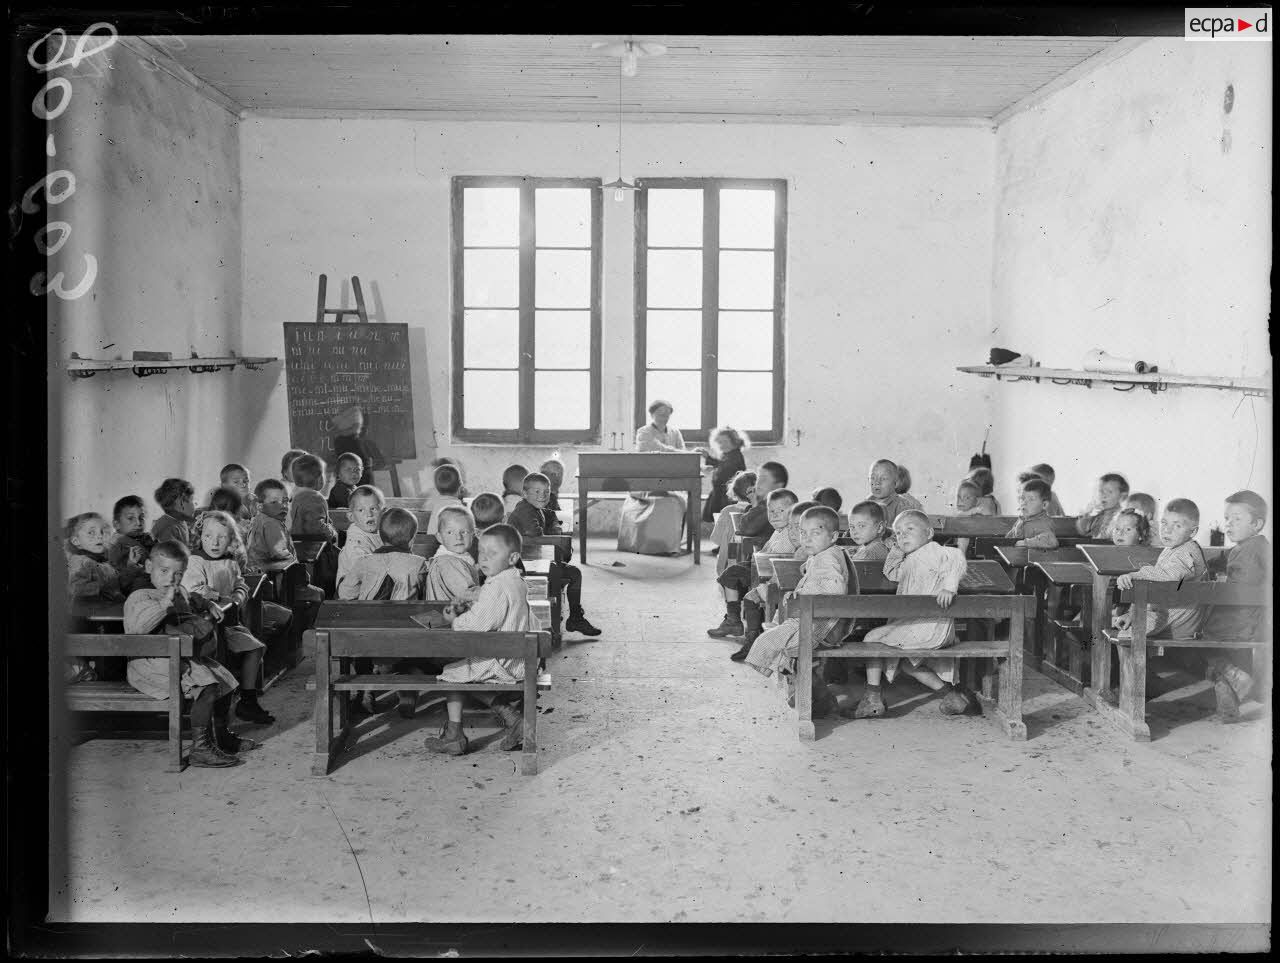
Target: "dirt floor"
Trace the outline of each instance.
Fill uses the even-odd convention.
[[[794,718],[774,684],[727,658],[737,644],[704,635],[719,619],[713,562],[620,555],[595,538],[583,585],[588,614],[605,632],[591,641],[573,635],[549,662],[554,685],[539,703],[540,774],[519,776],[516,755],[497,751],[493,729],[472,729],[478,751],[458,759],[429,755],[420,743],[439,728],[439,712],[424,709],[410,722],[389,711],[362,723],[358,741],[329,777],[314,777],[310,661],[264,696],[279,721],[255,732],[266,744],[237,769],[164,773],[164,738],[92,739],[71,750],[69,876],[57,918],[76,921],[483,921],[1268,922],[1271,896],[1271,721],[1258,703],[1248,703],[1238,726],[1217,723],[1208,684],[1172,674],[1149,710],[1154,742],[1136,745],[1108,727],[1081,699],[1030,671],[1025,682],[1028,741],[1012,744],[984,717],[941,717],[934,697],[910,680],[889,689],[890,717],[876,721],[819,721],[817,742],[799,743]]]

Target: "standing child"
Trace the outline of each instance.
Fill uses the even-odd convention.
[[[715,515],[731,503],[729,486],[733,478],[740,472],[745,471],[744,451],[751,447],[748,435],[729,426],[724,426],[713,430],[711,437],[711,448],[706,454],[706,460],[715,467],[711,477],[711,491],[703,507],[702,521],[712,523]]]
[[[336,590],[340,593],[344,579],[359,558],[372,554],[383,546],[379,531],[379,520],[385,505],[383,493],[375,486],[361,485],[354,489],[349,499],[350,521],[344,545],[339,554],[336,582]]]
[[[127,495],[118,500],[113,507],[113,524],[116,532],[107,546],[107,560],[119,575],[122,590],[128,595],[134,588],[150,586],[150,580],[145,571],[145,561],[156,541],[146,532],[146,510],[144,500],[136,495]]]
[[[912,477],[905,465],[897,464],[897,482],[895,486],[895,492],[907,508],[922,510],[923,506],[915,497],[910,494],[910,489],[912,485]]]
[[[179,478],[166,478],[154,493],[154,498],[164,512],[153,524],[151,535],[156,542],[168,539],[176,540],[186,546],[190,546],[190,525],[194,520],[195,509],[194,498],[194,489],[190,482]]]
[[[933,533],[927,515],[910,509],[900,515],[894,524],[895,546],[887,555],[883,570],[887,578],[898,583],[897,595],[935,595],[939,608],[946,610],[953,601],[967,566],[964,556],[958,549],[944,547],[932,541]],[[865,642],[878,642],[913,653],[944,648],[955,642],[954,620],[947,618],[896,618],[866,633]],[[939,660],[936,669],[927,665],[925,655],[906,655],[906,672],[932,690],[945,693],[939,710],[946,715],[964,714],[974,703],[973,696],[960,686],[951,684],[954,671],[953,660]],[[869,660],[866,665],[867,685],[863,697],[851,713],[847,709],[841,714],[858,719],[882,717],[886,711],[882,690],[882,676],[893,682],[899,667],[900,658]]]
[[[509,525],[497,524],[484,531],[479,538],[479,566],[486,578],[472,605],[463,612],[456,602],[444,612],[445,619],[455,631],[484,631],[525,632],[530,630],[530,615],[525,582],[515,565],[520,560],[522,545],[519,533]],[[489,682],[516,684],[524,680],[524,661],[520,659],[480,659],[466,658],[447,664],[439,676],[440,681],[452,683],[480,683]],[[447,724],[440,734],[425,741],[427,750],[453,755],[463,755],[469,750],[469,743],[462,728],[462,713],[466,694],[454,691],[447,698]],[[479,695],[501,718],[505,730],[499,745],[502,750],[520,749],[523,741],[523,718],[519,696],[513,700],[504,694]]]
[[[504,510],[508,514],[515,509],[523,499],[523,482],[529,471],[524,466],[514,463],[504,471],[502,476],[503,488],[502,498]]]
[[[836,512],[824,506],[817,506],[806,511],[801,520],[801,535],[810,556],[803,564],[801,577],[793,595],[846,595],[851,581],[851,564],[845,552],[837,545],[839,518]],[[787,702],[794,706],[794,686],[802,684],[811,684],[813,692],[812,713],[815,718],[827,715],[836,708],[836,700],[819,676],[816,665],[810,680],[794,680],[795,660],[798,653],[799,619],[792,617],[765,631],[756,639],[745,658],[746,663],[767,677],[776,673],[786,676],[791,693]],[[839,646],[848,630],[848,619],[821,619],[814,622],[813,639],[815,647]]]
[[[724,587],[726,600],[732,595],[741,595],[740,618],[744,626],[743,645],[729,657],[738,663],[744,660],[751,645],[762,632],[764,615],[762,586],[751,587],[750,566],[733,565],[721,576],[720,583]],[[786,489],[779,489],[770,493],[767,503],[768,519],[774,530],[765,544],[757,551],[761,554],[795,555],[800,546],[799,520],[798,509],[814,507],[816,502],[797,503],[797,495]],[[746,569],[747,578],[742,580],[740,569]],[[725,576],[730,576],[730,585],[724,581]]]
[[[1130,590],[1135,580],[1166,581],[1199,581],[1205,577],[1207,567],[1202,549],[1194,540],[1199,524],[1199,509],[1192,500],[1177,498],[1169,502],[1161,519],[1161,537],[1165,547],[1154,564],[1142,566],[1134,572],[1120,575],[1115,582],[1121,590]],[[1158,605],[1149,605],[1147,611],[1147,636],[1167,633],[1170,638],[1187,639],[1194,637],[1201,621],[1201,613],[1198,606],[1168,608]],[[1132,611],[1116,620],[1116,626],[1122,629],[1121,636],[1131,633]]]
[[[229,602],[238,608],[247,600],[248,590],[241,568],[245,556],[243,543],[233,515],[215,510],[204,513],[196,523],[194,537],[197,548],[191,553],[181,584],[192,597],[202,597],[215,604]],[[240,694],[234,714],[242,720],[262,725],[274,723],[275,717],[259,704],[257,682],[265,645],[239,624],[225,626],[226,651],[241,656],[239,671]]]
[[[345,509],[350,507],[349,502],[354,491],[361,486],[360,480],[364,472],[364,466],[360,456],[351,451],[340,455],[336,464],[337,480],[330,491],[327,501],[329,509]]]
[[[189,758],[193,767],[226,768],[242,762],[234,753],[255,744],[230,732],[225,725],[231,695],[238,686],[234,676],[212,656],[216,651],[216,623],[221,620],[221,612],[204,598],[190,595],[181,585],[190,554],[186,546],[172,539],[156,543],[145,563],[152,587],[137,590],[124,602],[124,631],[130,634],[179,633],[193,636],[193,657],[182,660],[181,688],[184,696],[193,700],[190,715],[193,744]],[[162,657],[130,658],[125,676],[132,687],[158,701],[169,698],[170,659]]]
[[[789,508],[799,500],[794,493],[785,490],[787,470],[777,462],[767,462],[759,467],[754,491],[756,503],[740,516],[738,534],[744,537],[760,538],[787,524]],[[728,565],[726,557],[718,560],[718,583],[722,586],[725,603],[725,613],[720,624],[706,633],[713,638],[744,638],[745,630],[741,614],[741,595],[750,584],[750,569],[742,560]],[[772,499],[773,494],[781,490],[786,492],[779,500]]]
[[[1016,539],[1015,545],[1033,548],[1053,548],[1058,546],[1059,540],[1054,532],[1048,509],[1051,493],[1048,483],[1038,477],[1033,477],[1023,484],[1019,493],[1019,519],[1005,537]]]
[[[1150,539],[1142,544],[1148,544],[1152,547],[1163,547],[1156,522],[1157,516],[1157,508],[1155,499],[1149,494],[1138,492],[1127,495],[1122,502],[1122,511],[1132,509],[1143,515],[1147,521],[1150,532]]]
[[[1080,535],[1101,540],[1109,540],[1109,530],[1120,510],[1122,501],[1129,491],[1128,482],[1123,476],[1115,473],[1108,473],[1099,477],[1096,493],[1077,520],[1076,527]]]
[[[887,459],[879,459],[872,464],[868,476],[869,499],[880,505],[884,513],[886,525],[891,525],[899,513],[909,509],[908,505],[898,493],[899,473],[897,464]]]
[[[536,538],[561,533],[561,528],[557,515],[546,507],[549,498],[550,486],[548,479],[539,473],[532,473],[523,478],[523,500],[509,513],[508,522],[522,537]],[[551,598],[558,598],[560,590],[565,588],[569,607],[569,616],[564,625],[565,632],[576,632],[589,636],[599,636],[602,632],[587,620],[581,601],[581,569],[568,563],[569,555],[557,547],[555,560],[549,565],[548,593]],[[531,552],[528,557],[539,557]]]

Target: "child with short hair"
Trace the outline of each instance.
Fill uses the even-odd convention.
[[[380,514],[377,530],[383,544],[373,552],[356,559],[338,587],[338,597],[345,600],[361,600],[384,599],[399,601],[422,598],[422,588],[427,576],[428,560],[412,552],[412,543],[418,531],[417,517],[413,512],[400,508],[388,508]]]
[[[241,567],[245,557],[245,550],[234,516],[224,511],[213,510],[205,512],[197,521],[194,532],[195,550],[191,552],[180,584],[190,595],[202,597],[215,604],[229,602],[238,608],[247,600],[248,590]],[[240,624],[224,627],[227,651],[242,656],[239,672],[240,693],[234,713],[240,719],[257,724],[272,724],[276,718],[259,704],[256,686],[265,645]]]
[[[707,462],[714,467],[711,478],[711,490],[703,506],[702,520],[709,523],[714,521],[714,515],[730,504],[729,486],[733,478],[745,469],[744,451],[750,448],[750,440],[746,433],[726,425],[715,429],[711,432],[709,449],[704,453]]]
[[[504,510],[508,514],[515,509],[524,498],[523,491],[523,481],[529,472],[523,465],[513,464],[504,471],[502,476],[503,488],[502,498]]]
[[[1058,546],[1059,540],[1054,532],[1048,509],[1051,492],[1050,486],[1042,478],[1033,477],[1023,484],[1019,493],[1019,519],[1005,536],[1016,540],[1015,546],[1034,548],[1053,548]]]
[[[441,465],[434,470],[433,481],[436,493],[428,498],[424,505],[424,510],[432,513],[433,517],[443,508],[451,506],[457,507],[463,504],[459,495],[462,485],[461,476],[456,467],[449,465]]]
[[[1259,587],[1270,585],[1271,554],[1268,540],[1261,533],[1267,519],[1267,502],[1255,492],[1244,490],[1227,496],[1224,509],[1224,532],[1233,545],[1230,551],[1209,567],[1216,573],[1225,574],[1227,583]],[[1219,716],[1225,722],[1233,722],[1239,719],[1239,706],[1252,690],[1254,680],[1241,661],[1252,657],[1237,651],[1211,653],[1207,659],[1207,678],[1214,682]],[[1265,629],[1266,609],[1260,607],[1225,606],[1209,608],[1204,616],[1201,635],[1211,639],[1254,639]]]
[[[1207,567],[1203,551],[1194,539],[1199,523],[1199,509],[1190,499],[1177,498],[1169,502],[1161,519],[1161,537],[1165,547],[1155,564],[1141,566],[1134,572],[1120,575],[1115,582],[1121,590],[1131,589],[1135,580],[1164,581],[1200,581],[1206,576]],[[1168,608],[1154,604],[1147,607],[1147,633],[1149,637],[1167,633],[1172,639],[1192,639],[1199,627],[1202,615],[1198,606]],[[1132,611],[1116,620],[1116,627],[1120,628],[1122,637],[1131,633]]]
[[[852,577],[852,567],[847,555],[837,544],[839,536],[839,517],[835,511],[825,506],[817,506],[806,511],[801,519],[802,538],[811,556],[803,564],[801,577],[793,595],[847,595]],[[817,665],[810,680],[794,680],[795,662],[798,652],[799,618],[791,617],[758,635],[745,657],[746,663],[767,677],[777,673],[786,677],[791,694],[787,702],[794,706],[794,685],[811,684],[813,693],[812,713],[815,718],[830,714],[837,706],[836,700],[818,674]],[[814,645],[819,648],[839,645],[848,631],[848,619],[818,619],[813,626]]]
[[[830,508],[838,513],[843,503],[842,498],[838,490],[833,487],[821,487],[814,490],[811,499],[812,501]]]
[[[1123,499],[1129,492],[1129,484],[1121,474],[1107,473],[1099,477],[1095,495],[1077,519],[1076,528],[1080,535],[1101,540],[1109,540],[1109,530],[1120,510]]]
[[[194,497],[194,488],[190,482],[179,478],[166,478],[154,493],[154,498],[164,512],[153,524],[151,534],[155,541],[174,539],[189,547],[190,541],[190,525],[194,520],[195,510]]]
[[[491,492],[483,492],[476,495],[472,500],[470,507],[475,523],[477,533],[482,533],[490,527],[503,522],[506,516],[506,510],[502,499],[498,494]],[[469,553],[478,564],[478,552],[479,546],[478,539],[473,539]],[[480,579],[483,583],[483,572]]]
[[[971,470],[967,478],[979,486],[980,494],[978,502],[983,508],[981,514],[1000,515],[1001,511],[999,503],[993,493],[994,489],[994,476],[989,468],[980,466]]]
[[[244,466],[237,463],[229,463],[220,470],[220,487],[230,487],[237,492],[241,500],[241,509],[236,519],[246,523],[251,521],[257,510],[257,504],[253,494],[250,471]]]
[[[336,463],[337,480],[330,491],[327,501],[329,509],[344,509],[349,508],[350,499],[354,491],[361,486],[360,479],[364,472],[364,464],[359,455],[353,452],[346,452],[339,456]]]
[[[1143,544],[1148,544],[1152,547],[1163,547],[1156,522],[1157,516],[1157,506],[1154,497],[1145,493],[1137,492],[1126,495],[1121,505],[1122,511],[1131,509],[1137,511],[1144,516],[1148,523],[1148,529],[1150,533],[1149,540]]]
[[[162,540],[152,548],[144,565],[152,586],[134,591],[125,602],[123,617],[126,634],[184,633],[193,637],[193,656],[182,660],[181,685],[183,696],[194,700],[190,711],[192,744],[189,760],[193,767],[226,768],[243,762],[234,753],[255,746],[226,728],[230,699],[238,684],[233,674],[214,658],[217,640],[216,625],[222,618],[221,610],[199,595],[192,596],[181,586],[190,555],[187,545],[175,540]],[[135,689],[157,700],[169,699],[170,659],[163,657],[130,658],[126,671],[127,682]]]
[[[359,558],[372,554],[384,545],[379,533],[379,520],[385,505],[385,499],[381,490],[374,486],[362,485],[353,489],[348,502],[350,519],[345,542],[339,553],[336,581],[336,589],[340,594],[343,580]]]
[[[726,600],[731,594],[741,597],[740,617],[744,627],[743,645],[729,657],[734,661],[742,662],[756,637],[761,633],[764,616],[762,586],[751,587],[750,567],[738,564],[729,567],[718,580],[725,589]],[[799,519],[795,512],[799,505],[796,494],[787,489],[777,489],[769,494],[767,501],[768,518],[773,531],[766,543],[757,551],[761,554],[795,555],[800,546],[799,531]],[[730,576],[732,588],[723,581],[725,576]],[[744,582],[739,570],[746,570],[747,576]],[[811,507],[817,503],[807,501],[806,506]]]
[[[471,512],[463,506],[450,506],[441,510],[438,527],[439,547],[431,558],[426,581],[425,597],[429,600],[446,601],[471,601],[479,587],[479,570],[470,552],[476,537],[476,522]]]
[[[854,543],[854,548],[845,550],[852,561],[878,561],[887,557],[889,549],[886,539],[886,530],[884,509],[877,503],[870,500],[864,500],[853,507],[849,514],[849,536]]]
[[[68,567],[68,594],[72,600],[111,602],[119,602],[125,598],[118,571],[109,563],[107,555],[107,524],[97,512],[78,514],[69,519],[64,528],[64,546]],[[97,680],[96,673],[86,660],[76,657],[66,659],[65,680],[70,684]]]
[[[563,485],[566,470],[562,461],[557,458],[552,458],[543,462],[537,471],[547,477],[550,485],[550,496],[546,507],[556,513],[562,510],[558,499],[558,495]]]
[[[1056,495],[1052,490],[1056,477],[1056,473],[1052,466],[1045,463],[1039,463],[1018,474],[1018,482],[1019,486],[1034,477],[1038,477],[1044,480],[1050,487],[1051,491],[1048,512],[1050,516],[1060,517],[1066,515]]]
[[[899,480],[899,470],[897,464],[890,460],[882,458],[877,460],[871,465],[868,476],[869,499],[880,505],[884,513],[887,525],[891,525],[893,521],[900,512],[908,510],[909,506],[897,491]]]
[[[508,515],[508,523],[524,538],[536,538],[561,533],[561,528],[558,517],[546,507],[550,491],[550,481],[541,473],[530,473],[522,481],[523,499]],[[581,600],[581,572],[579,568],[568,563],[569,555],[557,548],[556,557],[549,567],[548,593],[551,598],[558,598],[562,586],[566,589],[569,612],[564,628],[566,632],[576,632],[589,636],[598,636],[602,631],[587,621]],[[538,547],[531,546],[532,552],[522,548],[522,558],[539,558]]]
[[[887,553],[883,570],[886,577],[898,583],[896,595],[935,595],[939,608],[946,610],[953,601],[967,566],[963,553],[956,549],[942,546],[933,541],[933,531],[926,514],[910,509],[894,520],[895,547]],[[923,617],[889,619],[885,625],[871,629],[865,637],[865,642],[878,642],[912,653],[941,649],[956,642],[953,619]],[[974,703],[974,697],[961,686],[953,684],[954,660],[937,660],[937,669],[927,665],[927,656],[910,654],[903,657],[907,661],[904,671],[934,691],[944,693],[939,710],[946,715],[964,714]],[[840,714],[858,719],[882,717],[886,711],[882,690],[882,678],[893,681],[903,659],[869,660],[866,664],[867,686],[862,698],[852,712],[846,709]]]
[[[480,534],[479,566],[486,578],[472,604],[464,610],[456,602],[444,611],[444,617],[455,631],[501,631],[528,632],[531,626],[526,583],[515,566],[521,558],[522,544],[520,534],[510,525],[495,524]],[[466,658],[447,664],[438,677],[440,681],[452,683],[478,683],[491,682],[515,684],[524,680],[524,660]],[[470,746],[462,728],[462,714],[466,693],[453,692],[448,695],[446,725],[439,735],[427,739],[424,744],[428,750],[453,755],[464,755]],[[500,749],[507,751],[521,748],[523,741],[523,719],[520,698],[500,693],[479,695],[500,717],[505,728],[499,744]]]
[[[148,586],[150,582],[143,566],[155,541],[146,531],[146,507],[142,497],[135,495],[125,495],[114,504],[112,516],[115,533],[107,545],[107,560],[119,576],[121,588],[127,594],[135,588]]]
[[[747,511],[754,502],[754,489],[757,479],[756,472],[744,471],[734,476],[729,487],[733,500],[722,509],[715,521],[711,535],[714,546],[711,550],[711,554],[719,557],[717,564],[717,575],[724,570],[727,558],[722,552],[732,536],[732,530],[730,516]]]
[[[300,562],[317,562],[323,552],[331,549],[333,557],[333,579],[336,583],[337,549],[337,533],[330,522],[327,503],[320,491],[324,484],[326,466],[317,455],[305,454],[295,459],[291,466],[295,487],[289,518],[291,536],[304,535],[323,535],[326,541],[301,545],[297,550]],[[321,572],[317,570],[316,580],[329,596],[332,591]]]
[[[754,490],[757,502],[740,517],[738,532],[741,536],[758,538],[787,525],[789,507],[799,501],[794,493],[785,489],[787,474],[786,468],[775,462],[766,462],[757,470],[757,480]],[[750,587],[751,575],[749,565],[739,561],[721,568],[716,581],[722,586],[725,603],[725,614],[720,624],[706,633],[713,638],[744,638],[746,629],[741,616],[741,595]],[[784,490],[786,495],[773,499],[773,493]]]
[[[908,468],[901,464],[897,464],[897,471],[898,476],[895,488],[896,493],[907,508],[922,510],[923,506],[915,497],[910,494],[910,489],[912,485],[912,478]]]
[[[298,458],[309,453],[302,449],[289,449],[283,456],[281,462],[281,474],[280,479],[284,485],[286,493],[292,498],[295,486],[291,469],[292,463]]]

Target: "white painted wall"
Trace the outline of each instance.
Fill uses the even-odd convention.
[[[959,469],[981,439],[989,408],[990,385],[954,373],[954,365],[985,360],[989,344],[994,135],[982,129],[731,125],[627,125],[623,168],[626,176],[716,175],[789,179],[787,445],[753,452],[749,465],[774,457],[787,464],[799,489],[834,483],[849,499],[863,494],[868,463],[879,455],[901,458],[913,470],[916,494],[941,510]],[[412,361],[419,462],[401,473],[411,491],[430,485],[425,466],[439,454],[461,459],[472,491],[499,486],[501,470],[515,460],[533,467],[551,451],[453,445],[449,439],[450,359],[449,178],[460,173],[615,177],[615,125],[248,119],[241,124],[241,171],[244,235],[243,342],[247,352],[281,355],[283,322],[313,319],[318,274],[329,274],[331,303],[338,297],[336,278],[360,277],[374,321],[409,323],[416,339]],[[606,449],[613,431],[633,441],[632,203],[604,199],[604,273],[603,430]],[[242,451],[258,473],[273,467],[289,444],[283,369],[245,382],[240,421],[247,428]],[[571,475],[577,459],[565,451]]]
[[[1193,43],[1171,38],[1151,41],[1000,126],[997,137],[993,322],[997,344],[1030,354],[1046,366],[1078,368],[1089,348],[1156,362],[1164,372],[1255,377],[1271,367],[1267,336],[1271,234],[1271,47],[1265,44]],[[1189,496],[1202,508],[1201,541],[1207,543],[1208,521],[1221,518],[1223,495],[1248,486],[1271,500],[1271,404],[1235,393],[1183,388],[1161,393],[1019,383],[996,385],[993,443],[999,498],[1010,505],[1018,468],[1044,460],[1056,466],[1059,497],[1068,511],[1084,505],[1097,474],[1116,470],[1160,501]],[[1234,84],[1234,109],[1224,114],[1224,90]]]
[[[56,506],[58,518],[93,509],[109,516],[114,500],[134,492],[148,499],[165,476],[187,477],[201,492],[217,482],[217,471],[236,450],[238,410],[231,399],[254,374],[242,370],[206,374],[172,373],[139,379],[130,372],[99,373],[90,379],[71,381],[58,363],[74,351],[87,358],[129,358],[134,349],[214,356],[240,349],[240,210],[237,118],[166,74],[145,70],[131,51],[119,44],[86,62],[74,78],[71,106],[51,127],[58,152],[48,167],[70,169],[78,180],[75,194],[55,211],[74,228],[69,241],[51,261],[51,271],[66,270],[68,288],[82,278],[85,252],[98,258],[98,276],[89,295],[68,302],[49,296],[50,457],[60,471],[62,497]]]

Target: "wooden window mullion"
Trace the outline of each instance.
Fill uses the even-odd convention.
[[[536,235],[535,230],[536,218],[534,186],[527,179],[521,184],[520,197],[519,311],[519,434],[521,442],[528,442],[532,435],[534,422],[534,313],[536,290]]]
[[[774,188],[775,204],[774,264],[774,352],[773,427],[779,438],[779,443],[785,443],[786,348],[785,344],[786,328],[785,316],[787,194],[785,184]]]
[[[641,188],[636,194],[634,216],[635,221],[634,252],[635,356],[634,376],[634,424],[640,426],[647,423],[647,195],[647,190]]]
[[[703,188],[703,230],[702,339],[702,396],[701,429],[709,431],[716,425],[718,380],[719,202],[719,188],[713,183]]]

